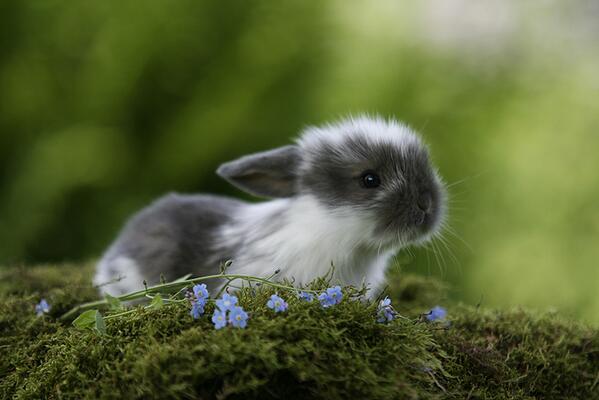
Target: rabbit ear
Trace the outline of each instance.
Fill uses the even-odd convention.
[[[235,186],[253,195],[264,197],[291,197],[296,193],[297,171],[301,157],[299,147],[294,145],[288,145],[268,151],[247,155],[235,160],[223,164],[217,169],[216,173]]]

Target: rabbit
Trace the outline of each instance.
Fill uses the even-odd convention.
[[[443,181],[431,163],[427,148],[417,134],[405,124],[375,116],[359,116],[345,118],[323,126],[306,128],[294,144],[245,156],[220,165],[216,173],[236,187],[250,194],[272,200],[252,203],[221,196],[198,194],[167,194],[132,217],[98,263],[94,281],[102,293],[117,295],[142,288],[144,279],[148,285],[158,283],[162,274],[169,281],[189,273],[201,276],[219,274],[221,262],[232,260],[226,272],[263,277],[271,276],[277,269],[276,280],[289,279],[297,285],[303,285],[329,272],[333,263],[332,283],[359,286],[366,284],[374,294],[384,286],[386,269],[393,255],[406,246],[424,243],[439,231],[445,218],[446,190]],[[210,282],[215,289],[223,284],[222,280]]]

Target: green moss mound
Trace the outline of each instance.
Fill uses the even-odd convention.
[[[387,325],[375,323],[376,305],[350,299],[357,291],[346,288],[346,300],[327,311],[317,304],[303,303],[287,295],[289,312],[276,315],[264,305],[273,291],[267,288],[241,291],[240,302],[251,315],[247,329],[214,330],[208,316],[193,321],[185,304],[173,304],[157,309],[138,309],[130,315],[107,321],[107,334],[102,336],[57,321],[56,317],[74,305],[98,297],[89,283],[90,265],[8,269],[2,275],[0,291],[0,397],[21,399],[172,398],[237,398],[241,399],[298,398],[434,399],[438,398],[541,399],[557,398],[588,399],[599,398],[599,335],[595,329],[561,319],[558,315],[533,313],[520,310],[494,311],[460,305],[449,305],[450,325],[424,322],[417,316],[444,299],[444,285],[430,279],[392,274],[388,291],[398,309],[411,319],[398,319]],[[34,306],[43,295],[52,305],[51,314],[45,317],[35,317]]]

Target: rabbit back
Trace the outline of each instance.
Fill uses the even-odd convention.
[[[172,193],[162,197],[137,213],[128,221],[116,240],[106,252],[98,265],[94,283],[99,286],[101,291],[116,295],[141,288],[144,280],[150,285],[158,283],[162,274],[167,281],[173,280],[191,272],[197,275],[211,275],[219,273],[219,264],[231,258],[233,250],[219,244],[217,232],[223,224],[228,224],[236,210],[246,204],[242,201],[220,196],[206,195],[188,195]]]

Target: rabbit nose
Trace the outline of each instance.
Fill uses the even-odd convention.
[[[425,213],[427,213],[431,211],[432,203],[432,196],[430,192],[425,192],[421,194],[420,195],[417,201],[418,208]]]

